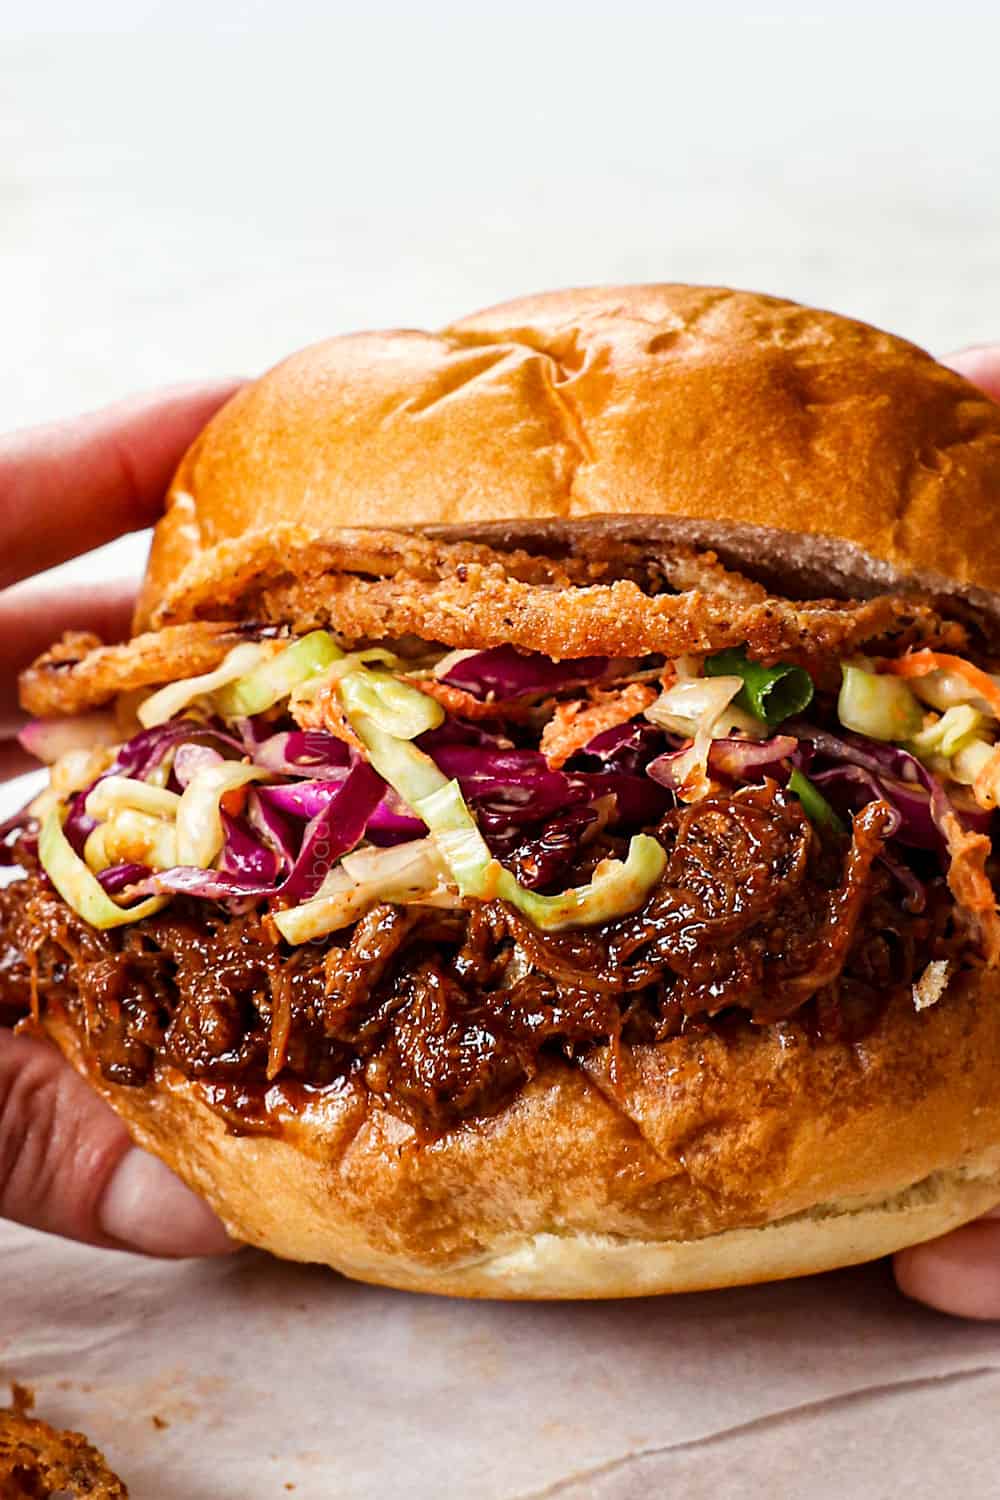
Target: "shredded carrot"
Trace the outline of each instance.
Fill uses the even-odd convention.
[[[884,671],[905,678],[925,676],[936,670],[951,671],[963,677],[1000,717],[1000,688],[990,675],[961,657],[924,648],[907,654],[900,658],[883,662]]]
[[[249,788],[244,786],[231,788],[222,794],[219,805],[222,810],[232,817],[238,817],[243,811],[247,801]]]
[[[300,728],[307,730],[325,730],[360,752],[364,748],[349,722],[341,704],[335,686],[326,687],[315,699],[294,703],[291,714]]]
[[[433,678],[421,678],[412,680],[420,691],[433,698],[449,712],[466,719],[505,719],[511,722],[528,722],[538,710],[539,704],[526,704],[517,700],[478,699],[466,690]]]
[[[986,862],[993,850],[989,836],[963,829],[955,813],[947,813],[942,820],[950,861],[947,877],[949,888],[959,905],[972,915],[979,928],[987,961],[993,966],[1000,962],[1000,922],[995,891],[986,869]]]
[[[587,698],[557,704],[550,720],[546,723],[541,737],[540,748],[550,768],[558,769],[599,733],[626,722],[643,711],[659,696],[656,689],[646,684],[632,682],[621,689],[608,692],[595,688],[589,689]]]

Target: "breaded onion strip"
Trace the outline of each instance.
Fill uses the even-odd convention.
[[[328,574],[347,574],[378,579],[409,578],[432,584],[461,576],[467,567],[496,568],[506,578],[533,586],[559,588],[625,580],[639,585],[645,593],[701,591],[742,603],[761,602],[769,596],[763,586],[725,568],[713,553],[682,546],[673,549],[625,542],[606,549],[580,542],[580,551],[554,557],[532,554],[521,549],[502,551],[475,541],[442,542],[416,533],[353,527],[322,534],[294,525],[282,525],[273,530],[220,543],[197,557],[184,571],[151,614],[150,623],[157,626],[223,611],[242,613],[242,600],[293,579],[309,579]]]
[[[71,714],[105,702],[122,692],[175,680],[213,669],[240,638],[233,618],[252,619],[302,630],[328,626],[349,642],[407,637],[475,650],[506,643],[561,659],[584,655],[705,654],[746,643],[755,655],[790,658],[822,669],[869,641],[963,646],[966,632],[921,601],[884,595],[867,601],[796,601],[770,596],[762,586],[724,568],[712,552],[629,543],[553,559],[514,549],[506,553],[473,541],[443,542],[414,533],[361,528],[345,529],[321,537],[300,526],[288,525],[219,544],[192,562],[151,615],[156,629],[124,645],[103,647],[92,637],[67,637],[21,676],[22,705],[38,716]]]
[[[254,615],[273,622],[290,621],[298,631],[327,625],[349,641],[396,638],[411,635],[462,649],[482,649],[505,643],[560,659],[591,655],[621,656],[706,654],[745,643],[755,655],[806,660],[847,655],[866,642],[905,632],[933,639],[963,634],[960,627],[944,625],[932,610],[911,600],[883,597],[842,607],[769,598],[748,606],[701,592],[649,597],[630,581],[557,589],[526,584],[507,577],[495,567],[468,564],[459,576],[431,584],[404,574],[393,580],[370,580],[341,575],[290,581],[253,598]]]
[[[200,622],[169,627],[158,632],[141,635],[126,643],[104,646],[96,636],[70,633],[23,672],[19,680],[21,707],[39,717],[70,715],[111,700],[119,693],[193,676],[214,669],[234,646],[249,638],[238,626],[227,623]]]

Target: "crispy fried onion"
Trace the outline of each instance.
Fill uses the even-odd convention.
[[[21,674],[19,685],[22,705],[28,712],[42,717],[72,714],[108,701],[119,693],[181,679],[213,670],[233,647],[249,638],[244,627],[227,623],[202,622],[171,627],[135,637],[127,643],[104,646],[94,634],[69,633]]]
[[[79,1432],[58,1430],[28,1415],[32,1402],[31,1393],[16,1384],[13,1388],[13,1406],[8,1409],[0,1409],[0,1495],[35,1497],[60,1495],[87,1496],[94,1500],[128,1500],[128,1489],[107,1465],[102,1454]]]
[[[154,627],[211,615],[234,604],[239,615],[247,598],[293,579],[345,574],[389,579],[402,575],[415,582],[434,583],[459,574],[468,564],[499,567],[505,577],[531,585],[558,589],[628,579],[647,593],[700,589],[731,600],[760,602],[768,592],[759,584],[725,568],[712,552],[699,552],[689,547],[617,543],[610,549],[589,548],[582,538],[571,555],[537,555],[516,547],[500,551],[477,541],[442,542],[418,533],[369,528],[346,528],[322,534],[297,525],[287,524],[220,543],[193,559],[153,610],[148,623]]]
[[[402,573],[392,580],[370,580],[344,574],[279,583],[253,600],[253,615],[272,622],[291,621],[298,630],[327,625],[349,640],[387,640],[412,635],[458,648],[477,650],[504,643],[559,659],[598,654],[618,656],[660,653],[671,658],[687,654],[706,654],[745,643],[754,655],[806,661],[848,655],[870,640],[954,637],[961,627],[946,625],[927,606],[890,596],[857,603],[799,603],[773,598],[743,606],[702,592],[648,596],[632,581],[562,588],[527,584],[507,576],[499,565],[468,564],[453,576],[429,584]]]
[[[241,636],[233,618],[302,630],[329,626],[347,643],[412,637],[456,648],[478,650],[505,643],[560,659],[599,654],[615,656],[705,654],[744,643],[755,656],[796,660],[820,671],[871,640],[900,649],[913,644],[963,646],[964,630],[921,601],[885,595],[866,601],[795,601],[769,596],[760,586],[722,568],[713,555],[680,548],[668,557],[630,545],[616,554],[615,571],[633,575],[609,577],[606,559],[534,557],[522,551],[501,553],[478,543],[444,543],[405,533],[353,530],[319,540],[297,528],[279,528],[271,535],[221,544],[194,561],[151,617],[156,630],[121,646],[101,647],[93,638],[69,637],[22,674],[22,704],[35,715],[70,714],[107,701],[118,693],[211,670]]]

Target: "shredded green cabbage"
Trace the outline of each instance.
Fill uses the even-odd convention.
[[[995,763],[998,747],[975,737],[959,749],[947,763],[948,774],[956,781],[963,785],[973,786],[991,763]]]
[[[110,818],[98,824],[87,837],[83,852],[85,862],[95,873],[120,862],[136,862],[148,865],[154,869],[170,869],[178,863],[176,823],[125,806]]]
[[[942,757],[947,760],[977,739],[983,740],[988,724],[988,720],[968,703],[948,708],[937,721],[925,727],[913,736],[907,747],[920,758]]]
[[[178,715],[197,700],[206,697],[251,671],[259,663],[277,649],[274,643],[247,643],[239,644],[229,652],[218,668],[211,672],[169,684],[145,700],[137,710],[138,720],[145,729],[157,726]]]
[[[316,896],[301,905],[274,913],[274,923],[287,942],[296,945],[310,941],[347,926],[379,901],[453,907],[462,905],[461,898],[450,882],[435,841],[430,837],[390,848],[357,850],[348,855],[328,874]]]
[[[220,812],[220,801],[225,794],[251,782],[269,779],[269,771],[241,762],[225,762],[198,768],[180,798],[176,820],[177,864],[210,868],[223,847],[224,835]]]
[[[53,808],[44,819],[39,835],[39,857],[42,867],[61,896],[74,911],[93,927],[104,930],[137,921],[158,911],[166,904],[166,897],[153,897],[129,908],[120,907],[108,896],[88,866],[75,852],[65,837],[62,826],[63,812],[62,808]]]
[[[251,672],[219,688],[214,695],[216,706],[222,714],[232,717],[244,717],[261,713],[291,694],[296,687],[320,675],[344,655],[328,631],[316,630],[300,638],[276,655],[259,663]]]
[[[123,809],[130,808],[155,816],[173,820],[176,816],[181,799],[180,795],[140,780],[123,776],[113,775],[98,781],[86,799],[86,812],[95,819],[107,819]]]
[[[448,779],[437,767],[430,757],[407,741],[398,739],[388,733],[364,712],[351,711],[348,715],[352,726],[368,752],[369,761],[378,774],[391,786],[412,810],[417,802],[447,784]]]
[[[388,672],[363,667],[342,677],[339,683],[340,697],[349,718],[361,714],[378,726],[382,732],[399,740],[409,741],[427,731],[438,727],[444,720],[444,710],[436,700],[410,684],[401,681]]]
[[[670,684],[645,711],[644,716],[652,723],[671,732],[696,738],[701,734],[713,737],[724,716],[728,725],[727,708],[741,691],[742,681],[737,675],[717,677],[711,680],[703,677],[681,679]]]
[[[920,705],[907,683],[898,677],[873,673],[855,665],[845,664],[843,668],[843,680],[838,700],[838,716],[841,724],[853,731],[881,741],[902,743],[912,740],[920,731],[924,717]]]
[[[329,687],[340,681],[344,676],[372,663],[378,663],[392,669],[400,668],[402,664],[397,656],[385,648],[373,646],[342,655],[331,663],[322,673],[307,679],[295,687],[290,694],[290,703],[293,708],[299,704],[313,700]]]

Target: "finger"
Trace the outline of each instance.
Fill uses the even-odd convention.
[[[172,1257],[221,1253],[235,1248],[214,1213],[159,1161],[131,1145],[123,1124],[48,1042],[0,1031],[0,1215],[42,1230],[98,1245]]]
[[[978,386],[995,400],[1000,401],[1000,345],[985,345],[969,348],[947,356],[941,362],[961,374]]]
[[[894,1263],[897,1284],[906,1295],[944,1312],[971,1319],[1000,1319],[1000,1220],[988,1217],[958,1229],[941,1238],[898,1253]]]
[[[0,737],[10,736],[24,720],[17,698],[17,675],[67,630],[91,631],[107,642],[128,638],[137,582],[121,579],[100,585],[98,590],[84,592],[77,586],[48,586],[29,581],[0,592]]]
[[[239,387],[236,381],[186,387],[135,399],[71,421],[25,430],[0,439],[0,588],[155,521],[177,462],[212,414]]]

